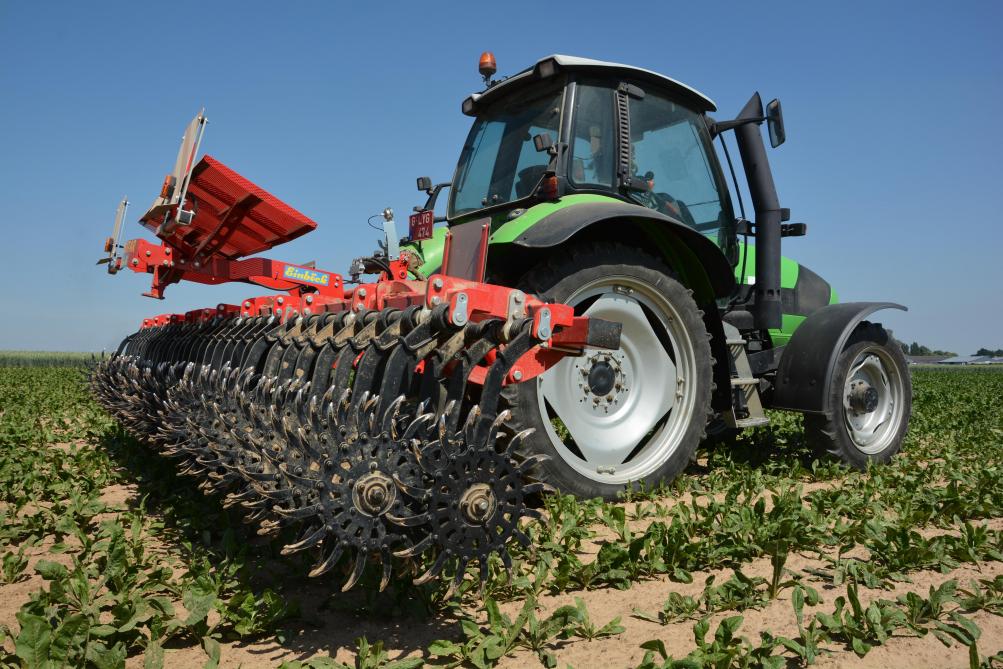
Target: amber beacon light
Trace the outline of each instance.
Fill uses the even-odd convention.
[[[479,72],[484,79],[486,85],[490,85],[491,77],[496,73],[497,69],[495,57],[493,53],[489,51],[486,51],[481,54],[479,61]]]

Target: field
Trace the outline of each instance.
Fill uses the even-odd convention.
[[[890,466],[858,474],[814,459],[801,441],[798,417],[775,413],[772,427],[703,448],[695,464],[669,489],[643,492],[616,504],[551,497],[544,500],[544,519],[528,524],[532,548],[516,550],[513,576],[495,567],[483,594],[469,587],[447,600],[444,586],[394,583],[380,596],[371,587],[340,594],[341,573],[328,580],[307,579],[308,561],[282,557],[240,522],[240,514],[201,494],[195,483],[130,438],[88,397],[83,367],[71,366],[0,367],[0,666],[49,667],[415,667],[420,666],[581,667],[1003,667],[1003,372],[987,369],[916,369],[914,417],[905,452]]]

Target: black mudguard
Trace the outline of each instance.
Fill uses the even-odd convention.
[[[883,302],[853,302],[826,306],[812,313],[796,330],[784,350],[778,366],[774,391],[770,408],[783,409],[807,413],[824,414],[831,409],[827,406],[828,390],[837,360],[847,340],[857,325],[873,312],[888,308],[906,311],[906,307],[895,303]]]
[[[659,225],[663,231],[672,236],[693,253],[706,274],[715,296],[720,298],[730,296],[735,286],[734,272],[721,250],[706,236],[681,222],[660,213],[637,205],[612,200],[607,202],[595,202],[579,204],[562,208],[547,216],[525,231],[512,242],[516,246],[533,249],[551,248],[562,244],[593,225],[614,221],[640,223],[653,223]]]

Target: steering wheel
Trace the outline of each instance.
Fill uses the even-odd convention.
[[[682,201],[674,198],[668,194],[663,192],[652,192],[651,195],[654,201],[657,205],[657,210],[674,218],[678,218],[684,223],[692,227],[696,226],[695,220],[687,205]]]

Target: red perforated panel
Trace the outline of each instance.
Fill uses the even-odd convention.
[[[199,256],[206,258],[213,256],[234,259],[258,253],[296,238],[316,228],[315,222],[207,154],[195,167],[189,189],[189,206],[194,202],[196,213],[191,225],[177,227],[172,232],[161,237],[190,256],[200,249]],[[224,222],[227,210],[236,204],[239,213]],[[156,231],[160,221],[144,220],[144,224],[152,230]]]

